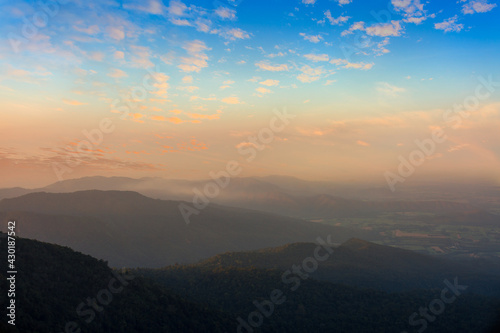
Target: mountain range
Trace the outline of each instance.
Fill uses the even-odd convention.
[[[442,282],[431,289],[393,293],[364,289],[305,277],[294,290],[284,278],[282,270],[220,265],[206,264],[183,266],[177,265],[161,269],[112,270],[102,261],[60,246],[17,237],[16,323],[16,327],[0,322],[0,331],[7,333],[87,332],[100,333],[185,332],[286,332],[297,333],[306,331],[323,332],[382,332],[395,333],[403,330],[414,331],[424,329],[428,332],[451,333],[458,332],[495,332],[492,327],[499,304],[498,299],[467,293],[457,293],[455,300],[447,304],[444,312],[428,321],[417,314],[418,320],[407,320],[415,313],[441,295]],[[296,250],[305,244],[291,244],[286,248],[262,250],[261,253],[288,252],[289,262],[300,263],[300,256],[308,253]],[[354,238],[341,246],[358,250],[370,245]],[[6,235],[0,232],[0,256],[7,257]],[[8,289],[5,269],[0,270],[0,286],[3,291]],[[0,297],[0,307],[6,309],[6,297]]]
[[[93,190],[70,193],[31,193],[16,198],[0,200],[0,214],[1,228],[5,228],[8,220],[17,220],[18,234],[24,237],[63,245],[108,261],[112,267],[161,267],[175,263],[191,263],[223,252],[249,250],[282,245],[293,242],[313,241],[318,237],[331,236],[334,242],[340,243],[352,237],[371,239],[377,238],[377,234],[369,231],[330,226],[277,215],[239,208],[210,205],[198,214],[192,216],[189,225],[185,222],[178,206],[183,202],[153,199],[132,191],[104,191]]]
[[[385,212],[411,211],[428,212],[443,214],[462,212],[472,212],[480,210],[477,206],[472,205],[463,200],[423,199],[417,200],[370,200],[350,198],[339,196],[345,186],[336,189],[332,184],[316,182],[310,182],[288,177],[269,176],[261,178],[238,178],[226,179],[227,186],[219,186],[220,193],[209,201],[218,204],[228,206],[252,209],[299,218],[319,218],[371,216]],[[103,177],[96,176],[61,181],[42,188],[34,189],[24,189],[20,188],[0,189],[0,198],[12,198],[24,194],[38,192],[61,193],[89,190],[101,190],[134,191],[152,198],[168,200],[179,200],[191,202],[195,196],[195,190],[204,193],[206,184],[216,184],[213,179],[196,181],[178,180],[171,180],[159,178],[145,178],[137,179],[122,177]]]

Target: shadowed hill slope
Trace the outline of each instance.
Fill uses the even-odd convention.
[[[456,277],[469,286],[468,292],[500,296],[500,275],[490,274],[488,269],[478,267],[472,263],[460,263],[417,253],[399,248],[380,245],[354,238],[336,247],[331,247],[332,252],[327,259],[319,264],[318,269],[311,275],[316,279],[356,286],[394,292],[403,290],[424,289],[432,288],[441,284],[444,279],[450,279]],[[221,254],[200,262],[194,266],[207,268],[228,267],[272,269],[286,270],[295,264],[300,264],[305,258],[313,257],[318,245],[310,243],[295,243],[279,247],[246,252],[227,253]]]
[[[244,209],[210,205],[197,215],[191,215],[191,224],[186,224],[178,208],[180,202],[151,199],[135,192],[125,191],[82,191],[71,193],[34,193],[11,199],[3,199],[0,203],[0,219],[5,222],[10,219],[17,219],[20,236],[68,246],[98,258],[108,260],[113,267],[161,267],[178,262],[183,263],[194,262],[223,252],[248,250],[281,245],[293,242],[314,241],[318,237],[324,237],[331,235],[335,242],[342,242],[354,236],[366,238],[378,237],[370,231],[354,231],[346,228],[329,226],[271,214]],[[1,229],[8,224],[2,223]]]
[[[140,277],[132,275],[128,272],[113,272],[104,262],[74,251],[68,248],[36,241],[17,238],[16,243],[16,322],[15,330],[9,325],[0,328],[2,332],[44,333],[64,332],[67,326],[86,332],[106,333],[171,332],[224,332],[231,328],[229,317],[223,313],[207,309],[184,300],[165,291],[160,287]],[[7,250],[5,234],[0,233],[0,256],[7,259]],[[4,291],[8,290],[4,264],[0,273],[0,290]],[[7,298],[4,294],[0,299],[0,307],[5,310]],[[2,310],[2,323],[7,318]],[[88,299],[92,299],[90,303],[86,303]]]

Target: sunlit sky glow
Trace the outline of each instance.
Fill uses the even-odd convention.
[[[241,176],[288,175],[311,180],[370,181],[385,187],[384,171],[397,171],[399,155],[406,157],[416,149],[415,141],[431,138],[433,129],[442,129],[448,136],[415,172],[414,179],[485,180],[496,182],[500,181],[500,84],[470,112],[470,116],[451,122],[445,119],[446,111],[474,96],[482,78],[500,82],[500,10],[495,0],[430,1],[410,0],[365,1],[359,0],[315,0],[265,1],[256,0],[184,1],[91,1],[62,1],[44,8],[34,1],[1,1],[0,88],[1,103],[0,186],[41,186],[58,180],[53,166],[64,167],[63,179],[92,175],[197,179],[208,178],[208,172],[224,169],[228,160],[236,160],[244,167]],[[275,108],[297,116],[249,161],[237,149],[254,147],[247,138],[268,127]],[[104,118],[109,118],[114,130],[101,136],[103,141],[79,151],[78,144],[87,139],[82,131],[97,129]]]

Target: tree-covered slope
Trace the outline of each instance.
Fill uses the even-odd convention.
[[[65,332],[66,326],[86,332],[104,332],[108,333],[139,332],[224,332],[231,327],[227,316],[222,313],[196,305],[164,291],[161,287],[129,272],[113,271],[103,262],[65,247],[24,239],[16,239],[16,285],[15,289],[16,311],[16,330],[27,333]],[[2,260],[2,268],[0,272],[0,305],[2,309],[2,324],[6,322],[7,291],[9,287],[6,278],[6,260]],[[5,234],[0,234],[0,258],[7,258],[7,250]],[[12,325],[4,325],[0,330],[12,330]]]

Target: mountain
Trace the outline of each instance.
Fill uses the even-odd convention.
[[[213,199],[214,203],[228,206],[266,211],[271,213],[299,218],[321,218],[342,217],[371,216],[385,212],[399,212],[414,211],[444,214],[472,211],[477,211],[478,209],[462,201],[449,201],[441,199],[433,200],[425,199],[406,201],[392,199],[383,201],[347,199],[337,194],[342,193],[346,196],[349,190],[345,185],[335,188],[333,184],[328,183],[304,181],[295,178],[270,176],[261,178],[229,178],[227,185],[220,189],[220,193]],[[102,190],[134,191],[149,197],[158,199],[192,201],[194,194],[193,190],[197,189],[202,192],[205,186],[215,181],[211,180],[188,181],[184,180],[173,180],[158,178],[146,178],[136,179],[121,177],[87,177],[61,181],[37,190],[24,190],[32,192],[40,192],[63,193],[95,189]],[[20,190],[5,189],[0,191],[0,198],[11,198],[17,196]]]
[[[354,236],[363,238],[376,239],[378,235],[370,231],[358,230],[329,226],[261,212],[212,204],[200,211],[198,215],[192,215],[190,224],[186,224],[179,210],[181,202],[152,199],[135,192],[125,191],[98,191],[94,190],[69,193],[32,193],[20,197],[0,200],[1,230],[5,230],[6,222],[13,219],[17,220],[19,233],[22,237],[35,239],[67,246],[100,259],[105,259],[114,267],[161,267],[175,263],[191,263],[226,251],[242,251],[282,245],[293,242],[314,241],[319,237],[331,236],[334,242],[340,243]]]
[[[93,176],[91,177],[86,177],[61,181],[49,185],[39,190],[47,192],[72,192],[90,190],[124,190],[129,189],[135,186],[154,179],[156,178],[141,178],[137,179],[125,177],[113,177]]]
[[[15,327],[5,324],[7,317],[3,314],[1,332],[39,333],[76,331],[103,333],[176,332],[225,332],[233,328],[232,319],[227,314],[198,305],[167,292],[158,285],[126,271],[112,271],[104,262],[74,251],[68,248],[26,239],[16,238],[16,262],[15,298],[16,310]],[[0,290],[6,294],[9,287],[3,263],[0,275]],[[2,258],[7,258],[6,234],[0,233],[0,254]],[[3,294],[0,298],[0,307],[5,310],[10,299]]]
[[[447,305],[437,320],[428,321],[421,319],[408,322],[408,318],[442,294],[440,290],[423,290],[393,294],[308,279],[303,279],[296,287],[285,280],[281,271],[272,269],[225,267],[174,266],[163,269],[112,270],[104,262],[64,247],[16,237],[16,280],[15,284],[16,326],[12,326],[1,320],[0,332],[11,333],[83,332],[104,333],[183,332],[257,332],[261,333],[342,332],[370,333],[376,331],[391,333],[425,328],[429,333],[485,332],[493,321],[498,300],[478,295],[463,294]],[[0,290],[6,291],[12,287],[7,279],[5,263],[0,270]],[[0,232],[0,257],[7,257],[6,235]],[[0,307],[5,309],[10,298],[3,296],[0,300]]]
[[[20,196],[26,194],[35,192],[36,190],[22,188],[18,187],[13,187],[15,188],[8,188],[0,189],[0,199],[7,198],[12,198]]]
[[[443,280],[456,277],[469,286],[468,291],[479,294],[500,296],[500,274],[491,273],[489,267],[481,267],[472,263],[460,263],[414,252],[394,247],[380,245],[354,238],[336,247],[330,247],[332,252],[326,260],[320,263],[318,269],[310,276],[316,279],[359,287],[375,289],[390,292],[410,291],[416,289],[430,289],[441,284]],[[311,243],[295,243],[273,248],[263,249],[255,251],[224,253],[200,262],[193,266],[204,268],[213,269],[219,267],[226,267],[270,269],[286,270],[314,254],[318,245]]]
[[[317,280],[297,274],[290,274],[291,266],[287,268],[288,272],[276,269],[261,269],[253,267],[215,266],[211,267],[196,265],[183,266],[178,265],[159,269],[133,269],[133,273],[155,281],[167,289],[186,299],[205,304],[210,308],[233,313],[233,318],[240,324],[238,332],[357,332],[380,332],[393,333],[405,331],[412,332],[420,331],[445,333],[466,332],[485,332],[494,321],[499,302],[494,298],[469,294],[461,294],[452,302],[445,305],[445,311],[441,311],[438,319],[433,315],[428,322],[418,315],[418,311],[422,311],[439,299],[446,284],[441,281],[430,290],[417,290],[393,293],[364,289]],[[304,257],[294,263],[300,265]],[[259,327],[254,330],[250,325]]]

